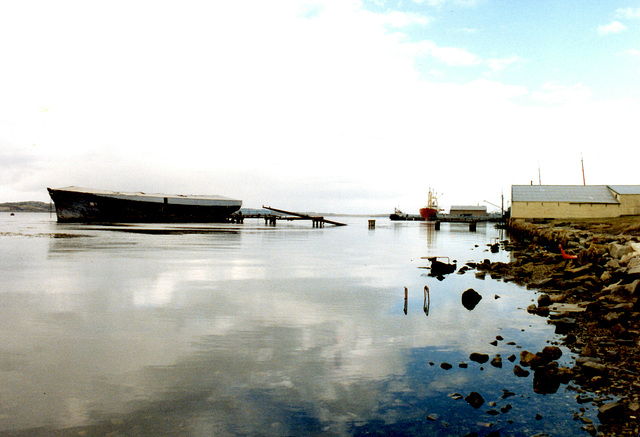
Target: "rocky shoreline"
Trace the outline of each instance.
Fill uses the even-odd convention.
[[[560,368],[554,360],[555,348],[536,353],[522,352],[520,364],[534,371],[534,383],[540,391],[551,390],[561,383],[571,383],[576,387],[578,403],[594,402],[598,406],[600,425],[589,433],[605,436],[637,436],[640,432],[640,366],[639,357],[640,323],[640,216],[603,222],[587,221],[530,223],[526,222],[511,222],[508,227],[512,241],[503,242],[504,248],[512,252],[512,262],[506,263],[485,261],[476,265],[478,276],[489,275],[493,278],[519,283],[539,293],[537,303],[529,307],[528,311],[548,318],[548,322],[555,325],[556,333],[563,335],[563,344],[578,356],[574,368]]]

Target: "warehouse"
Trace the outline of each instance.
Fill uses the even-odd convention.
[[[450,216],[455,217],[485,217],[487,214],[487,206],[450,206]]]
[[[557,219],[580,218],[605,218],[634,215],[640,215],[640,186],[634,185],[512,185],[511,219]]]

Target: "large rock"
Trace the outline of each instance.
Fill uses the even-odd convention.
[[[625,245],[617,243],[610,243],[608,246],[608,251],[612,258],[620,260],[624,255],[634,251],[630,245]]]
[[[599,376],[606,375],[608,371],[607,366],[601,363],[594,361],[586,361],[580,365],[581,369],[586,375],[591,376]]]
[[[639,256],[635,256],[628,261],[627,266],[627,272],[626,270],[627,275],[640,276],[640,258]]]
[[[637,279],[632,282],[628,284],[625,285],[625,287],[629,293],[630,296],[637,296],[640,292],[640,279]]]
[[[626,412],[626,408],[624,404],[619,401],[615,401],[603,405],[599,408],[598,413],[598,417],[601,422],[612,422],[617,421],[624,416]]]

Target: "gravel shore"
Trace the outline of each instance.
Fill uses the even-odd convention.
[[[504,242],[504,248],[512,252],[512,261],[508,263],[491,263],[487,261],[476,266],[479,274],[489,274],[493,278],[520,283],[538,291],[538,301],[527,310],[546,318],[556,327],[556,333],[563,335],[565,345],[577,355],[576,365],[571,369],[558,369],[547,364],[536,367],[536,357],[528,364],[540,374],[539,379],[543,384],[569,382],[576,387],[578,402],[595,402],[599,409],[600,426],[591,434],[605,436],[637,436],[640,431],[640,363],[639,359],[640,323],[640,216],[607,220],[589,220],[530,222],[513,222],[509,224],[510,242]]]

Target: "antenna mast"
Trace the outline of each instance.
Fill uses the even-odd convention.
[[[538,161],[538,165],[539,181],[539,185],[543,185],[541,183],[541,175],[540,164]]]
[[[583,181],[583,185],[586,185],[585,175],[584,170],[584,166],[582,154],[581,155],[581,163],[582,171]]]

